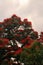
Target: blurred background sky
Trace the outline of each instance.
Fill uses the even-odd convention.
[[[39,32],[43,31],[43,0],[0,0],[0,22],[2,22],[5,18],[9,18],[10,17],[14,14],[16,14],[16,15],[21,17],[22,19],[27,18],[28,18],[28,20],[32,22],[32,24],[33,28]]]

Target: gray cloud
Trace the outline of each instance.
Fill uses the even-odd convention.
[[[0,0],[0,21],[1,21],[5,18],[9,17],[13,14],[16,14],[22,18],[28,18],[28,20],[32,21],[33,28],[38,31],[41,32],[39,31],[43,31],[43,0],[27,0],[28,2],[27,3],[23,3],[23,5],[21,2],[21,5],[19,1],[21,0],[16,1],[18,0]]]

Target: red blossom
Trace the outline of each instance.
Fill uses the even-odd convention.
[[[0,31],[3,31],[3,28],[0,28]]]
[[[4,38],[1,39],[0,37],[0,47],[4,47],[5,45],[9,44],[9,40],[7,39],[2,39]]]
[[[20,21],[19,24],[22,25],[24,23]]]
[[[28,19],[26,18],[22,21],[28,21]]]
[[[9,39],[3,39],[3,43],[6,45],[7,44],[9,44]]]
[[[33,44],[34,40],[28,40],[28,43],[23,47],[27,48],[30,48]]]
[[[43,35],[43,32],[40,33]]]
[[[21,53],[22,52],[22,48],[19,48],[16,52],[15,50],[15,54],[17,54],[17,55]]]
[[[16,17],[17,17],[15,13],[11,18]]]
[[[24,39],[20,41],[23,45],[26,41],[26,39]]]

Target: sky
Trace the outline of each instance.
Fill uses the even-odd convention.
[[[43,31],[43,0],[0,0],[0,22],[2,22],[5,18],[9,18],[10,17],[14,14],[16,14],[16,15],[21,17],[21,19],[27,18],[28,20],[32,22],[32,25],[35,30],[39,32]]]

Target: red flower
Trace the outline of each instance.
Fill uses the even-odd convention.
[[[14,15],[13,14],[11,18],[16,17],[17,17],[15,14]]]
[[[3,39],[3,43],[6,45],[7,44],[9,44],[9,40],[7,39]]]
[[[27,48],[30,48],[33,44],[34,40],[28,40],[28,43],[23,47]]]
[[[22,25],[24,23],[20,21],[19,24]]]
[[[3,31],[3,28],[0,28],[0,31]]]
[[[33,32],[38,36],[38,32],[36,31]]]
[[[20,42],[24,44],[26,43],[26,41],[30,40],[30,37],[28,35],[26,38],[21,40]]]
[[[32,24],[29,20],[28,22],[28,19],[24,19],[24,23],[29,25],[32,26]]]
[[[21,40],[20,42],[24,44],[25,43],[25,39]]]
[[[40,33],[43,35],[43,32]]]
[[[43,39],[38,39],[38,43],[39,42],[43,43]]]
[[[31,25],[33,24],[29,21],[28,24]]]
[[[19,48],[16,52],[15,50],[15,54],[20,54],[22,52],[22,48]]]
[[[28,21],[28,19],[26,18],[22,21]]]
[[[2,39],[4,38],[0,39],[0,47],[4,47],[5,45],[9,44],[9,40],[7,39]]]

